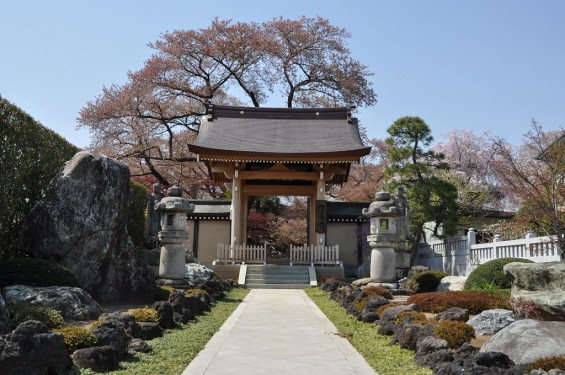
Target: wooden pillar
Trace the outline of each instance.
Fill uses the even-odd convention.
[[[241,179],[239,179],[237,171],[232,181],[232,201],[230,209],[231,219],[231,238],[230,245],[243,244],[241,237],[242,223],[241,217],[242,209],[242,186]]]
[[[315,230],[316,228],[316,194],[314,193],[308,197],[309,226],[308,224],[309,232],[309,245],[318,245],[317,241],[318,241],[317,235]]]
[[[241,239],[240,243],[246,243],[247,238],[248,216],[249,209],[248,198],[249,198],[248,194],[242,192],[241,197],[241,230],[240,235]]]
[[[315,229],[316,229],[315,237],[316,241],[316,245],[322,246],[326,246],[326,229],[327,225],[326,220],[327,218],[326,205],[325,182],[323,172],[320,172],[320,177],[317,181],[316,186],[316,200],[315,198],[316,215],[315,216],[318,221]]]

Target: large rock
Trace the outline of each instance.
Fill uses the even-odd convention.
[[[72,357],[75,366],[82,368],[88,368],[96,372],[107,372],[113,370],[117,370],[119,367],[119,363],[120,357],[118,357],[113,347],[105,345],[106,346],[100,346],[74,350]]]
[[[5,334],[11,331],[11,321],[9,312],[7,308],[4,300],[2,294],[0,294],[0,335]]]
[[[67,369],[72,365],[72,362],[64,342],[63,336],[58,333],[51,333],[47,327],[42,323],[37,321],[26,321],[18,326],[14,331],[5,336],[0,336],[0,374],[27,375],[54,374],[61,374],[66,373]]]
[[[511,324],[516,320],[513,311],[502,309],[491,309],[489,310],[485,310],[468,321],[467,323],[474,327],[476,335],[482,336],[487,335],[492,335]]]
[[[436,321],[445,321],[449,320],[466,322],[469,318],[469,313],[467,309],[460,308],[456,307],[452,307],[436,315]]]
[[[214,272],[210,269],[202,265],[195,263],[190,263],[185,265],[186,270],[185,277],[194,285],[203,284],[212,279]]]
[[[565,322],[549,321],[538,321],[530,319],[516,321],[498,332],[482,345],[480,352],[492,351],[501,352],[505,354],[517,364],[525,364],[532,363],[541,358],[554,356],[565,355]]]
[[[442,278],[440,282],[436,288],[436,291],[461,291],[464,289],[464,285],[467,277],[463,276],[447,276]]]
[[[527,318],[531,318],[539,320],[550,320],[565,321],[565,262],[531,263],[520,263],[514,262],[505,265],[504,268],[506,275],[512,282],[511,302],[514,310],[519,314]]]
[[[63,167],[47,188],[45,198],[37,202],[24,222],[20,235],[20,245],[33,256],[53,260],[62,264],[71,270],[79,280],[83,288],[97,301],[106,303],[151,302],[154,295],[154,276],[149,266],[137,256],[126,227],[128,207],[129,185],[129,169],[124,163],[102,156],[98,157],[86,152],[79,152]]]
[[[413,311],[420,312],[420,307],[416,304],[410,304],[408,305],[403,305],[395,306],[385,309],[383,313],[382,313],[378,322],[379,327],[378,330],[379,334],[386,335],[393,335],[395,330],[395,322],[398,317],[402,312],[409,311]]]
[[[34,287],[19,285],[14,285],[3,288],[3,293],[8,303],[30,303],[37,304],[53,308],[59,311],[64,319],[69,320],[93,320],[98,318],[102,312],[101,308],[95,300],[86,292],[80,288],[70,287]]]

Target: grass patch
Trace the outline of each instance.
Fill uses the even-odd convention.
[[[400,374],[423,375],[432,375],[432,370],[420,367],[414,363],[414,352],[409,350],[403,349],[396,345],[389,346],[392,337],[378,334],[377,330],[374,324],[361,322],[349,314],[337,303],[329,298],[329,293],[323,291],[318,288],[309,288],[304,291],[336,327],[341,337],[345,337],[365,359],[372,368],[381,375],[396,375]]]
[[[133,355],[128,355],[124,361],[120,363],[121,370],[106,373],[119,375],[132,374],[145,374],[149,375],[160,374],[181,374],[188,365],[204,347],[221,326],[239,305],[250,290],[235,288],[229,292],[225,298],[214,305],[211,311],[198,317],[198,322],[182,325],[178,328],[166,331],[165,336],[147,342],[153,349],[153,353],[146,354],[142,353],[137,353]],[[76,374],[97,374],[88,369],[76,370]]]

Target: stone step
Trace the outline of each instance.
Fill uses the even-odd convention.
[[[309,288],[312,287],[308,284],[261,284],[257,283],[249,284],[246,283],[245,287],[249,289],[302,289]]]
[[[268,279],[262,278],[247,278],[246,281],[246,285],[249,284],[261,283],[262,284],[309,284],[309,278],[291,279],[269,278]]]
[[[280,279],[292,280],[295,279],[302,279],[309,280],[309,274],[247,274],[247,280],[253,279],[254,280],[259,280]]]

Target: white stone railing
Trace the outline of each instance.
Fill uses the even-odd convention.
[[[498,237],[493,243],[475,244],[476,233],[471,229],[467,236],[450,238],[445,240],[435,240],[428,243],[424,243],[419,246],[415,264],[428,266],[434,269],[444,271],[451,275],[466,276],[478,265],[494,259],[505,257],[513,257],[529,259],[535,262],[560,261],[560,250],[555,236],[535,237],[529,234],[523,239],[503,241]]]
[[[261,263],[266,264],[267,252],[266,243],[262,246],[250,246],[245,244],[241,245],[228,245],[217,243],[217,258],[214,263],[220,262],[235,263]]]
[[[339,256],[339,245],[329,246],[317,246],[311,245],[295,246],[291,245],[289,257],[290,259],[290,265],[296,264],[325,265],[340,265]]]

